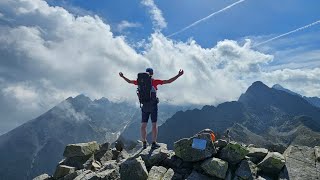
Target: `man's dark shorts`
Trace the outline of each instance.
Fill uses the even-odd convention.
[[[158,122],[157,121],[158,111],[158,107],[157,103],[147,103],[149,104],[144,104],[142,108],[141,107],[142,115],[142,123],[147,123],[150,116],[151,114],[151,119],[152,123]]]

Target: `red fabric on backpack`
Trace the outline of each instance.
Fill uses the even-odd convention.
[[[159,85],[163,85],[163,80],[157,79],[152,79],[152,86],[157,90],[158,90],[157,86]],[[138,85],[138,84],[137,80],[134,80],[134,84],[137,85]]]

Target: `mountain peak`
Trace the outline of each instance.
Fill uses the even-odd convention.
[[[255,82],[249,87],[245,93],[240,96],[239,100],[240,102],[242,98],[243,100],[243,97],[248,95],[251,94],[256,94],[267,93],[270,89],[269,87],[262,82],[261,81],[257,81]]]
[[[73,99],[78,100],[84,100],[91,101],[91,99],[87,96],[84,95],[84,94],[80,94],[78,95]]]
[[[257,81],[253,83],[248,89],[252,88],[251,89],[253,88],[256,89],[267,89],[265,88],[269,89],[269,87],[262,82],[261,81]]]

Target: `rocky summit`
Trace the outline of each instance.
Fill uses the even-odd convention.
[[[240,179],[251,180],[272,180],[319,179],[320,176],[319,147],[312,148],[304,146],[289,146],[283,154],[263,148],[256,147],[252,144],[248,145],[228,141],[221,139],[216,140],[212,138],[211,130],[205,129],[191,137],[187,137],[174,142],[174,150],[168,150],[166,144],[160,143],[160,147],[153,150],[150,146],[144,149],[139,145],[128,153],[125,147],[119,147],[120,143],[116,143],[116,147],[112,148],[109,143],[100,144],[93,142],[74,144],[67,145],[64,152],[64,159],[57,164],[55,173],[51,176],[47,174],[43,174],[34,178],[34,180],[121,180],[192,180],[213,180],[218,179],[236,180]]]

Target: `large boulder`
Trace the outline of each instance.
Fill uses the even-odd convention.
[[[86,143],[71,144],[67,145],[62,156],[67,157],[83,156],[87,156],[93,154],[97,151],[98,151],[100,147],[98,143],[95,141]]]
[[[264,148],[248,147],[247,150],[248,148],[249,152],[247,155],[250,159],[252,162],[257,163],[258,163],[265,158],[265,157],[268,153],[268,150]]]
[[[51,177],[47,174],[43,174],[36,177],[32,179],[34,180],[49,180]]]
[[[267,156],[258,164],[259,169],[261,169],[261,171],[272,175],[277,176],[285,164],[285,160],[284,156],[277,152],[269,152]]]
[[[55,172],[53,176],[56,179],[58,179],[67,175],[71,173],[75,172],[76,168],[74,167],[72,167],[64,165],[58,165]]]
[[[248,180],[252,180],[256,178],[257,174],[257,169],[256,165],[252,162],[248,160],[242,160],[237,169],[235,173],[235,175],[241,178],[242,179]]]
[[[202,169],[208,174],[212,176],[217,177],[223,179],[227,176],[226,175],[228,168],[228,162],[224,161],[220,159],[216,158],[213,157],[213,158],[208,159],[204,161],[201,165]]]
[[[190,138],[185,138],[178,141],[174,143],[174,151],[176,155],[185,161],[194,162],[203,160],[208,158],[211,157],[217,153],[209,131],[203,131]],[[199,148],[197,144],[200,144],[200,146],[204,146]]]
[[[170,151],[167,150],[167,145],[162,143],[159,143],[160,147],[156,149],[151,149],[151,147],[148,147],[141,152],[140,155],[143,160],[144,161],[146,166],[149,167],[156,165],[157,165],[164,160],[170,156]]]
[[[302,179],[320,179],[320,164],[316,159],[315,153],[315,149],[310,147],[304,146],[290,146],[285,150],[284,154],[285,162],[286,160],[285,166],[282,170],[280,174],[280,178],[281,180]]]
[[[227,146],[222,149],[220,153],[220,157],[221,159],[226,161],[231,164],[237,164],[241,162],[249,152],[246,147],[243,146],[235,142],[231,142],[227,144]]]
[[[68,157],[59,163],[61,165],[65,165],[75,167],[77,169],[82,169],[84,168],[84,164],[85,164],[89,161],[95,160],[94,159],[94,155],[92,154],[91,154],[84,156],[80,156]]]
[[[121,164],[120,167],[120,174],[121,180],[144,180],[148,179],[148,173],[144,162],[141,157],[137,157],[139,158],[128,159]]]
[[[153,166],[149,172],[148,179],[149,180],[162,180],[162,179],[167,171],[168,170],[164,167],[160,166]]]

